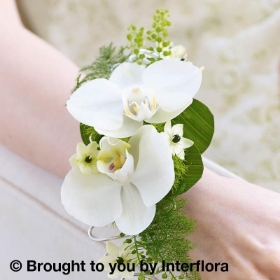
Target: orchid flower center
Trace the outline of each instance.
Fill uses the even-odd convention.
[[[172,142],[174,143],[178,143],[181,139],[181,137],[177,134],[173,136]]]
[[[149,119],[154,115],[157,110],[157,106],[156,97],[153,90],[150,88],[142,86],[133,86],[135,87],[128,88],[123,91],[122,95],[124,110],[126,115],[131,118],[137,121],[142,121],[148,119]]]
[[[110,161],[109,170],[110,171],[114,171],[120,169],[124,165],[126,158],[124,155],[120,155],[118,154]]]
[[[126,150],[130,148],[130,145],[124,141],[112,138],[104,137],[101,142],[101,149],[98,155],[98,168],[100,172],[105,173],[113,173],[118,170],[122,168],[126,161]]]

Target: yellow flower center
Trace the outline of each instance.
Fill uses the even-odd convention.
[[[110,164],[109,169],[111,172],[112,170],[115,171],[119,169],[122,168],[123,164],[124,165],[126,158],[124,156],[120,155],[119,155],[114,159],[113,163]]]

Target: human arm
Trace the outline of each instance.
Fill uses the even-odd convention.
[[[201,180],[183,196],[189,198],[185,208],[190,218],[197,220],[197,229],[189,238],[198,246],[191,252],[191,256],[194,261],[199,260],[205,260],[205,262],[220,263],[225,262],[229,264],[229,272],[202,272],[202,279],[217,280],[221,279],[256,280],[275,280],[279,279],[280,271],[280,195],[274,192],[238,179],[225,178],[214,173],[206,169]]]
[[[76,144],[80,140],[79,135],[78,123],[74,120],[66,110],[65,103],[69,96],[72,88],[74,87],[78,69],[71,61],[55,49],[23,27],[19,19],[12,1],[1,0],[1,5],[5,5],[0,18],[0,36],[1,40],[0,47],[0,96],[1,100],[0,107],[0,143],[24,158],[54,174],[63,177],[69,169],[68,159],[74,153]]]

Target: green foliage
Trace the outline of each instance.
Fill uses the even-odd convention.
[[[96,141],[98,144],[103,135],[98,134],[93,127],[88,126],[84,124],[80,123],[80,132],[82,140],[85,145],[87,145],[91,142]]]
[[[173,156],[174,167],[175,175],[175,180],[172,188],[170,193],[171,195],[175,195],[181,188],[181,183],[184,178],[190,175],[188,173],[189,166],[187,165],[185,160],[181,160],[178,156],[174,155]],[[185,149],[185,158],[186,156],[187,151]]]
[[[112,43],[107,46],[104,46],[99,49],[99,56],[91,65],[83,67],[80,72],[76,80],[76,85],[72,92],[76,90],[83,84],[91,80],[99,78],[103,78],[107,79],[110,77],[113,66],[114,68],[118,64],[127,61],[128,56],[124,54],[125,48],[121,47],[117,50]]]
[[[157,124],[152,124],[156,129],[158,132],[163,132],[164,131],[164,127],[165,123],[155,123]]]
[[[188,252],[194,248],[194,244],[186,237],[195,230],[195,222],[189,219],[183,209],[186,201],[185,199],[173,198],[166,197],[157,204],[157,211],[154,219],[151,225],[146,230],[139,234],[140,241],[138,241],[138,244],[146,253],[145,261],[151,261],[161,263],[163,259],[166,263],[170,263],[178,261],[182,263],[190,263],[190,260]],[[178,279],[179,276],[175,276],[170,272],[166,272],[171,274],[169,279]],[[184,279],[190,279],[191,274],[186,274]],[[157,273],[161,273],[160,269]]]
[[[151,225],[146,230],[139,234],[142,241],[144,241],[148,256],[154,261],[159,261],[164,260],[167,262],[172,262],[177,260],[181,262],[189,262],[188,251],[194,248],[194,244],[185,237],[195,230],[195,222],[187,218],[186,214],[182,209],[186,201],[183,199],[173,198],[165,198],[157,204],[157,211],[154,219]]]
[[[195,183],[197,183],[202,176],[204,167],[200,153],[194,144],[191,148],[185,149],[185,159],[183,160],[176,156],[173,156],[174,165],[175,173],[175,179],[174,184],[168,196],[177,196],[185,192],[191,188]]]
[[[178,116],[172,120],[172,124],[184,124],[184,137],[185,137],[194,141],[195,145],[201,154],[207,149],[211,142],[214,132],[214,118],[208,107],[199,101],[194,99],[191,105],[183,112]]]

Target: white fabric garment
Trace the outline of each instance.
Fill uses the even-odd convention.
[[[60,201],[60,191],[62,180],[40,169],[0,146],[0,189],[1,193],[0,200],[1,209],[0,222],[0,247],[1,279],[14,280],[47,280],[51,279],[56,280],[62,279],[79,280],[84,279],[99,280],[108,279],[105,272],[101,273],[97,272],[91,272],[89,265],[85,266],[88,272],[72,272],[66,276],[59,272],[26,272],[26,260],[34,260],[38,262],[62,263],[74,260],[77,262],[83,261],[88,264],[93,260],[96,262],[106,251],[104,243],[97,243],[89,239],[87,232],[88,227],[80,223],[68,215],[64,209]],[[19,260],[24,264],[21,272],[12,272],[10,269],[10,262],[14,260]]]

